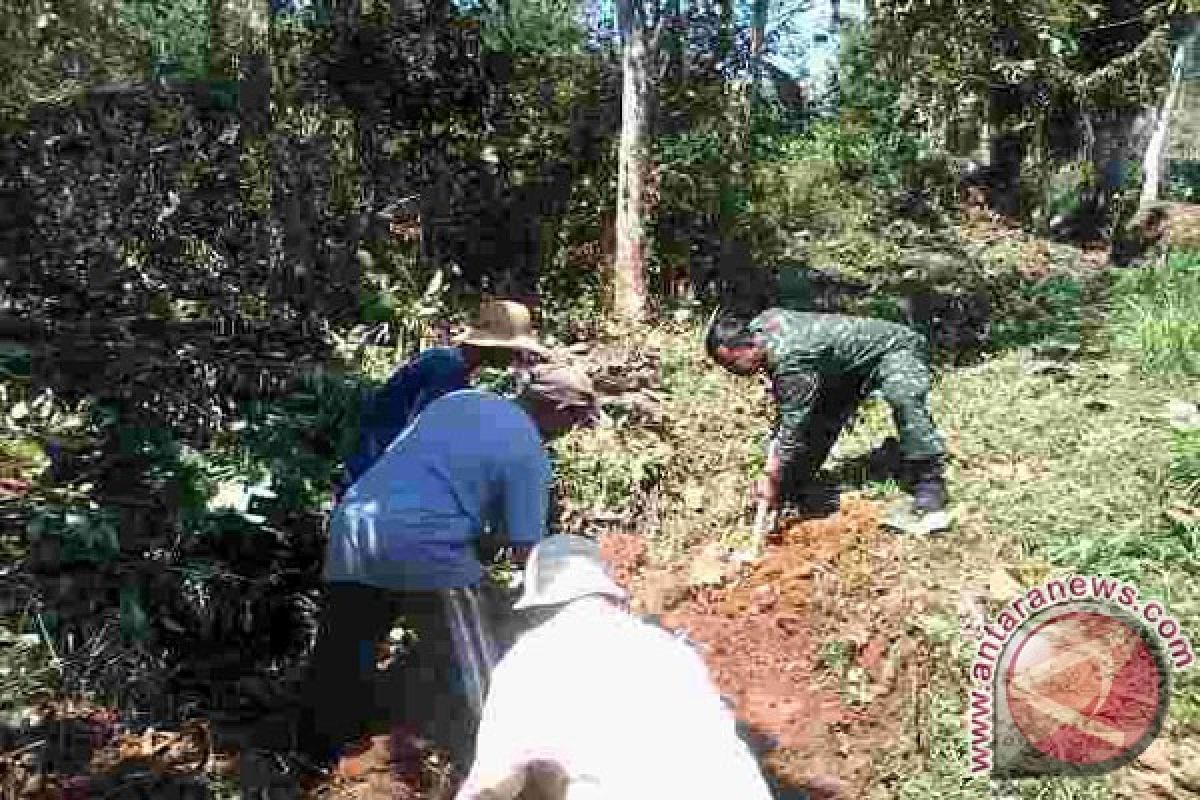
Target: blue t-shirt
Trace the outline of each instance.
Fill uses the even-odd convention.
[[[514,545],[534,545],[545,535],[552,471],[535,424],[520,406],[495,394],[477,390],[461,390],[434,400],[347,492],[332,514],[325,578],[330,582],[356,582],[388,589],[419,591],[470,586],[478,583],[483,573],[474,546],[487,525]]]
[[[460,349],[451,347],[434,347],[423,351],[395,372],[385,385],[364,404],[360,426],[359,445],[355,453],[347,459],[346,468],[349,483],[356,481],[371,467],[393,441],[431,401],[448,393],[468,388],[468,370]]]

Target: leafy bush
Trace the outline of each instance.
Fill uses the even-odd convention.
[[[1065,275],[1052,275],[1040,280],[1020,282],[1012,291],[1000,291],[1001,287],[994,287],[993,296],[999,299],[997,311],[994,315],[990,338],[992,346],[1002,348],[1023,346],[1050,339],[1066,342],[1079,341],[1085,288],[1078,279]]]
[[[1200,200],[1200,160],[1171,160],[1168,165],[1167,185],[1164,193],[1167,198],[1181,202],[1194,203]]]
[[[818,126],[815,132],[816,138],[825,142],[835,156],[844,176],[850,179],[867,178],[872,185],[882,189],[901,186],[906,167],[916,161],[920,152],[919,140],[904,128],[900,115],[895,111],[900,100],[900,87],[883,78],[874,68],[877,60],[868,31],[864,25],[850,24],[843,30],[839,52],[840,119],[838,127]]]
[[[815,235],[838,233],[860,227],[866,222],[872,206],[869,195],[843,182],[839,167],[835,159],[819,153],[819,145],[797,139],[788,145],[779,160],[755,165],[752,176],[752,210],[770,217],[788,230],[810,230]]]
[[[1114,327],[1117,341],[1122,347],[1139,355],[1142,368],[1151,373],[1195,376],[1200,373],[1200,252],[1175,253],[1165,265],[1131,271],[1121,276],[1114,287]]]
[[[1050,219],[1059,216],[1068,217],[1078,212],[1082,205],[1085,191],[1089,189],[1094,181],[1093,169],[1087,162],[1078,164],[1073,163],[1060,168],[1047,180],[1047,189],[1046,210]]]
[[[585,33],[576,16],[577,5],[570,0],[527,0],[498,4],[483,0],[470,10],[479,15],[483,22],[482,43],[488,51],[518,55],[565,55],[579,53],[585,41]]]
[[[1194,504],[1200,504],[1200,430],[1176,431],[1172,452],[1171,476],[1173,481],[1181,488],[1187,501]]]
[[[81,563],[101,563],[109,561],[118,554],[120,548],[117,513],[112,509],[53,507],[44,507],[35,511],[29,521],[27,529],[35,548],[39,546],[53,548],[53,560],[63,565],[71,565]]]
[[[661,478],[666,459],[666,455],[653,447],[634,447],[623,441],[620,433],[611,427],[590,430],[574,431],[556,442],[554,446],[556,475],[564,499],[574,507],[592,510],[631,511],[639,493],[647,489]]]

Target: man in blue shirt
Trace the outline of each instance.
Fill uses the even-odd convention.
[[[513,301],[489,301],[481,305],[478,322],[456,340],[456,346],[429,348],[398,369],[378,392],[369,397],[362,410],[358,449],[347,459],[345,479],[337,494],[359,479],[383,453],[393,440],[431,402],[442,395],[469,387],[474,376],[482,366],[509,366],[522,358],[546,358],[550,353],[534,338],[530,313],[524,305]]]
[[[312,759],[327,764],[340,745],[359,734],[370,711],[376,648],[398,616],[417,637],[400,666],[399,685],[386,693],[389,716],[405,730],[445,745],[462,768],[469,766],[475,726],[486,689],[487,674],[497,657],[478,588],[484,572],[476,549],[486,531],[498,533],[513,549],[512,558],[518,565],[546,532],[552,471],[542,442],[595,417],[595,399],[587,378],[565,367],[534,367],[531,381],[515,403],[492,393],[471,389],[452,391],[432,401],[351,487],[333,513],[325,570],[327,588],[306,702],[300,730],[302,750]],[[393,741],[411,741],[413,737],[401,733]]]

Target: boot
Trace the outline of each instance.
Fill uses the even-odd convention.
[[[784,511],[803,517],[823,517],[837,513],[840,507],[840,493],[837,485],[824,481],[814,481],[795,490],[783,499],[782,506]]]
[[[943,464],[939,457],[910,462],[914,484],[914,505],[917,511],[924,513],[930,513],[943,510],[946,503],[946,493],[943,472]]]
[[[875,480],[883,480],[899,478],[903,477],[904,468],[902,452],[898,440],[894,437],[887,437],[880,446],[872,450],[868,457],[868,475]]]

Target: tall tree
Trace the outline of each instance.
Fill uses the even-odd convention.
[[[667,17],[665,3],[660,0],[618,0],[617,8],[622,50],[622,99],[618,165],[616,253],[614,268],[614,311],[619,318],[630,323],[645,320],[648,311],[647,260],[650,227],[647,188],[649,173],[649,148],[652,131],[656,89],[652,76],[657,65],[662,35]]]
[[[1144,209],[1157,201],[1163,175],[1163,166],[1169,138],[1170,121],[1183,79],[1184,65],[1190,50],[1195,44],[1200,27],[1195,17],[1189,17],[1178,25],[1179,30],[1174,44],[1170,74],[1164,99],[1157,113],[1154,127],[1148,143],[1143,161],[1143,181],[1138,208]]]

